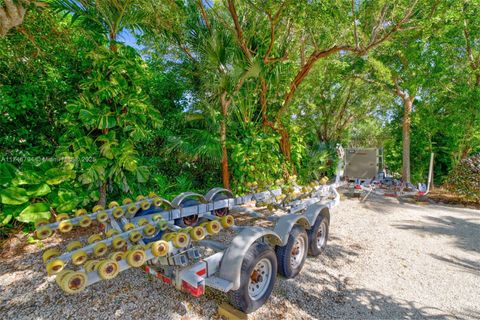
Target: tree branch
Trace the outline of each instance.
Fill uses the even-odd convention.
[[[298,87],[311,70],[316,62],[320,59],[345,49],[345,47],[341,46],[337,46],[335,45],[327,49],[321,51],[315,50],[309,57],[307,61],[300,69],[297,73],[295,77],[292,81],[287,92],[284,96],[284,100],[282,105],[277,114],[276,120],[278,124],[279,123],[288,106],[296,91]]]
[[[279,21],[280,16],[285,6],[288,2],[288,0],[284,0],[286,1],[283,1],[275,15],[272,17],[271,13],[264,11],[267,16],[270,23],[270,40],[269,45],[263,59],[265,64],[272,62],[278,61],[285,60],[288,58],[288,54],[287,50],[283,58],[272,58],[274,59],[269,58],[270,55],[274,45],[275,39],[275,30],[277,25]]]
[[[250,60],[252,60],[252,56],[250,50],[247,46],[245,40],[243,36],[243,32],[238,19],[238,15],[235,7],[234,0],[228,0],[228,9],[232,18],[234,23],[237,40],[239,43],[242,50],[246,57]]]
[[[464,26],[463,30],[464,36],[466,43],[467,58],[469,63],[470,63],[472,70],[476,70],[478,68],[478,64],[477,64],[473,55],[472,49],[471,46],[471,41],[470,34],[468,28],[468,23],[466,18],[464,18]],[[480,60],[480,53],[479,55],[479,62]]]
[[[202,0],[198,0],[198,5],[200,9],[203,20],[204,19],[206,27],[210,30],[211,30],[211,26],[208,18],[207,13],[203,4],[203,2]]]
[[[355,48],[357,48],[358,50],[359,44],[358,36],[356,19],[355,8],[355,0],[352,0],[351,3],[352,10],[353,24],[353,31],[355,44]]]

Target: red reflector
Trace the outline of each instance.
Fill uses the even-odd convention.
[[[206,269],[202,269],[198,271],[195,273],[199,276],[202,276],[206,274]]]
[[[204,292],[205,288],[204,285],[201,285],[196,288],[190,285],[190,284],[183,280],[182,283],[182,288],[192,295],[196,297],[200,296],[205,293]]]

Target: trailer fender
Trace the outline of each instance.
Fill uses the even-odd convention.
[[[277,245],[281,245],[281,239],[274,231],[259,227],[253,226],[244,229],[234,238],[229,246],[225,251],[222,259],[220,265],[219,277],[233,283],[232,290],[237,290],[240,286],[240,279],[242,262],[246,253],[252,244],[259,239],[264,237],[267,242],[274,246]]]
[[[224,188],[216,187],[218,188],[213,188],[207,192],[207,193],[204,198],[205,198],[207,202],[211,202],[217,194],[226,194],[229,198],[233,198],[234,197],[233,193],[229,190]]]
[[[173,199],[171,203],[174,208],[179,208],[181,203],[186,199],[189,198],[196,198],[200,200],[200,202],[205,203],[207,202],[204,196],[200,194],[192,192],[185,192],[180,194]]]
[[[295,224],[299,224],[306,230],[310,229],[312,224],[310,222],[308,218],[303,215],[290,214],[290,215],[283,216],[277,221],[275,226],[274,231],[280,238],[282,242],[281,247],[287,244],[289,236],[291,230]]]
[[[303,216],[309,221],[311,227],[314,224],[319,214],[322,213],[328,220],[329,221],[330,220],[330,216],[329,209],[326,205],[319,203],[315,203],[307,207],[307,208]]]

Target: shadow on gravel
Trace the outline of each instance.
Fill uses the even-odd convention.
[[[455,319],[456,317],[441,310],[436,308],[426,307],[417,307],[414,301],[398,300],[391,296],[385,295],[380,292],[372,290],[357,288],[352,288],[349,286],[351,279],[347,277],[337,277],[325,272],[323,283],[319,283],[315,290],[306,291],[301,288],[304,282],[311,283],[312,280],[318,283],[318,279],[311,276],[305,276],[299,277],[297,281],[291,283],[290,293],[293,297],[296,290],[299,298],[289,300],[315,319],[331,319],[335,318],[358,319]]]
[[[477,261],[464,258],[460,258],[453,256],[445,257],[434,254],[431,254],[432,257],[438,260],[439,260],[463,270],[464,272],[468,272],[473,274],[480,275],[480,261]]]
[[[458,248],[468,251],[473,251],[480,252],[480,223],[473,222],[473,219],[465,219],[452,216],[433,217],[431,216],[422,216],[427,221],[405,221],[407,224],[397,224],[392,226],[399,229],[408,230],[412,230],[421,233],[426,233],[434,235],[442,235],[449,236],[454,238],[455,244]]]

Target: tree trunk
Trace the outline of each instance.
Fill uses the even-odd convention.
[[[285,158],[287,162],[291,162],[291,146],[288,132],[285,128],[281,127],[277,130],[281,137],[280,140],[280,147],[281,151]]]
[[[110,40],[110,44],[109,47],[111,51],[116,53],[118,50],[117,43],[116,45],[116,40],[117,36],[116,33],[112,32],[111,31],[109,36]]]
[[[27,8],[30,4],[30,0],[21,0],[17,1],[9,0],[5,0],[3,6],[0,6],[0,37],[5,36],[9,30],[22,24],[26,13]]]
[[[224,188],[230,189],[229,165],[228,164],[228,152],[226,142],[226,124],[228,112],[228,108],[230,103],[230,101],[226,99],[226,93],[223,93],[221,97],[221,103],[222,119],[220,125],[220,138],[222,157],[222,161],[221,165],[222,169],[222,180]]]
[[[105,207],[106,203],[107,186],[107,182],[104,182],[100,187],[99,194],[100,192],[99,199],[99,200],[97,204]]]
[[[413,103],[413,98],[408,97],[404,99],[404,109],[402,135],[403,154],[402,171],[402,177],[404,182],[410,182],[411,178],[410,167],[410,135],[411,119],[411,115]]]

